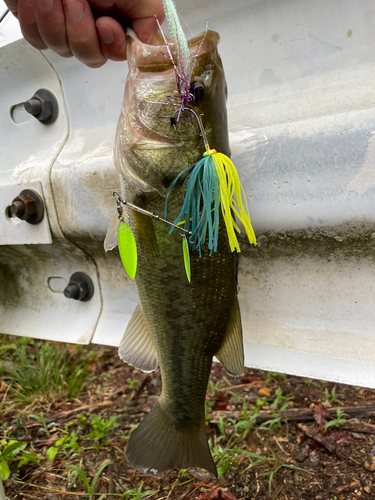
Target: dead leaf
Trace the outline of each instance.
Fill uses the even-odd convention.
[[[236,496],[235,496],[229,491],[224,491],[222,490],[221,496],[221,500],[238,500]]]
[[[270,394],[270,389],[266,387],[265,387],[258,389],[258,393],[259,395],[268,397]]]
[[[8,386],[7,385],[3,380],[1,380],[0,389],[0,393],[1,393],[5,392]]]
[[[238,498],[229,491],[226,489],[215,489],[210,494],[206,492],[199,495],[198,500],[238,500]]]
[[[315,421],[318,425],[319,426],[319,430],[321,433],[324,429],[326,423],[329,416],[329,414],[324,404],[320,402],[315,404],[314,403],[313,412],[313,416]]]
[[[375,456],[368,456],[364,463],[364,467],[368,470],[372,472],[375,471]]]

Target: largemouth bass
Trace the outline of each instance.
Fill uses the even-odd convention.
[[[124,216],[134,235],[138,258],[135,282],[139,297],[139,304],[130,321],[119,348],[119,355],[124,361],[144,371],[153,371],[160,365],[162,381],[162,395],[131,436],[126,448],[126,457],[133,467],[144,473],[160,473],[175,468],[201,467],[216,475],[216,468],[210,453],[205,430],[205,396],[213,355],[220,360],[229,374],[239,376],[243,369],[243,350],[241,320],[237,296],[237,253],[230,251],[224,224],[220,224],[217,252],[202,251],[201,258],[197,250],[190,253],[191,283],[187,278],[184,263],[180,230],[169,234],[170,227],[125,206]],[[115,164],[122,178],[122,195],[128,202],[163,217],[168,188],[176,177],[188,166],[200,160],[204,149],[197,120],[187,111],[183,111],[176,127],[175,118],[180,103],[176,97],[176,78],[172,62],[158,46],[145,45],[130,31],[127,42],[128,73],[122,110],[117,129],[115,151]],[[227,126],[226,105],[227,86],[218,49],[219,35],[211,30],[187,42],[190,52],[194,56],[190,90],[195,99],[189,105],[202,119],[209,144],[225,154],[230,155]],[[182,181],[171,191],[168,200],[168,220],[174,221],[181,210],[183,200]]]

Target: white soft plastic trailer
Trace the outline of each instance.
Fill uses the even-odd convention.
[[[239,294],[242,313],[247,366],[375,388],[375,3],[371,0],[255,0],[177,1],[178,9],[194,35],[207,26],[221,34],[220,47],[229,89],[228,110],[232,157],[245,187],[258,244],[257,248],[242,247],[239,276]],[[0,231],[0,332],[65,342],[117,345],[138,302],[135,289],[123,270],[117,250],[104,254],[103,242],[107,227],[116,206],[111,193],[119,187],[119,180],[112,163],[112,148],[127,70],[126,63],[108,63],[100,69],[90,69],[73,59],[63,59],[49,51],[41,53],[27,44],[16,29],[17,23],[9,14],[0,26]],[[47,89],[57,99],[58,113],[54,123],[46,125],[25,111],[24,105],[39,89]],[[37,205],[44,208],[44,217],[38,225],[10,216],[9,207],[24,189],[38,194]],[[68,299],[63,292],[76,272],[89,276],[94,290],[90,300]]]

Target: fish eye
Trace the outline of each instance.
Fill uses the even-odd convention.
[[[194,97],[194,102],[198,102],[203,100],[205,95],[205,89],[204,85],[200,82],[193,82],[190,87],[190,92]]]

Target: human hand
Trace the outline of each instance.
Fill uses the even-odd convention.
[[[155,15],[161,24],[164,18],[164,14],[162,0],[4,0],[10,11],[18,18],[24,38],[34,47],[40,50],[49,48],[63,57],[75,57],[90,67],[94,68],[102,66],[108,59],[119,61],[126,59],[126,49],[125,24],[131,25],[133,29],[142,42],[150,43],[158,28]]]

